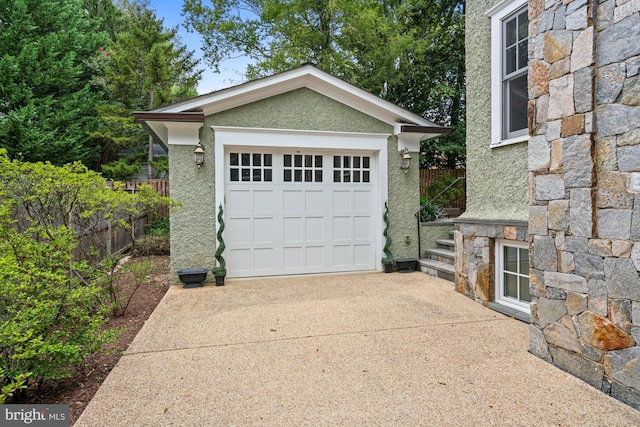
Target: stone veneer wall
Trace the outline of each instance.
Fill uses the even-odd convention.
[[[463,220],[456,224],[456,230],[454,234],[455,248],[455,278],[456,290],[472,298],[483,305],[488,305],[495,301],[495,239],[503,239],[513,241],[527,241],[527,222],[512,221],[507,224],[494,221],[470,220]]]
[[[637,183],[640,170],[640,0],[529,0],[529,124],[531,138],[529,144],[529,175],[530,189],[529,230],[532,239],[530,276],[532,296],[531,352],[620,400],[640,409],[640,218],[640,187]]]

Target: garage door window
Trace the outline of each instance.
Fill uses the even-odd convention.
[[[322,174],[323,158],[321,155],[285,154],[283,160],[284,182],[323,182]]]
[[[341,182],[346,183],[370,183],[370,157],[366,156],[334,156],[334,182],[339,183]]]
[[[230,181],[235,182],[241,181],[248,182],[272,182],[272,154],[252,153],[230,153]]]

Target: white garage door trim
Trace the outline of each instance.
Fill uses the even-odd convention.
[[[381,268],[378,261],[381,257],[383,224],[382,219],[382,209],[387,193],[387,140],[389,135],[377,134],[328,132],[224,127],[212,126],[215,133],[216,154],[215,158],[216,192],[216,206],[222,204],[226,206],[225,196],[228,192],[225,184],[228,177],[225,174],[228,168],[225,161],[231,148],[235,151],[243,149],[253,151],[281,153],[297,150],[325,154],[357,154],[370,155],[372,159],[372,190],[372,204],[375,208],[371,213],[374,237],[373,247],[375,252],[374,257],[373,268],[378,270]],[[307,271],[292,270],[290,274],[325,272],[312,268]],[[236,272],[235,277],[264,275],[257,272],[253,274]],[[349,271],[348,267],[340,271]]]

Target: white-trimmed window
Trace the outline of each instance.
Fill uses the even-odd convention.
[[[284,182],[323,182],[323,156],[321,155],[284,154],[283,159],[283,178]]]
[[[492,109],[492,146],[499,146],[528,140],[527,114],[528,96],[528,9],[526,0],[504,0],[486,13],[491,17],[491,41]]]
[[[239,181],[248,182],[272,182],[272,154],[252,153],[244,153],[232,152],[230,155],[230,181],[239,182]]]
[[[333,164],[334,182],[337,183],[341,182],[346,183],[370,183],[370,156],[333,156]]]
[[[530,313],[530,308],[531,296],[529,286],[529,245],[525,242],[517,242],[509,240],[496,240],[496,302],[523,312]]]

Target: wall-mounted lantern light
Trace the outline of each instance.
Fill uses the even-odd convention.
[[[403,150],[399,152],[401,158],[400,167],[404,172],[404,173],[408,173],[409,168],[410,164],[411,156],[408,151],[408,147]]]
[[[194,149],[195,162],[199,169],[204,162],[204,150],[203,146],[199,143],[198,143],[195,150]]]

